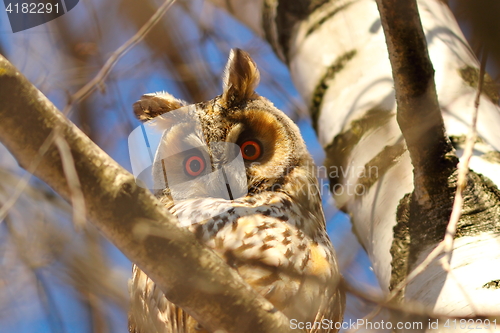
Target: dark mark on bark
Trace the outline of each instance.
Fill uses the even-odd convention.
[[[266,38],[271,44],[277,53],[283,55],[284,61],[289,62],[289,51],[290,39],[294,31],[294,27],[303,20],[309,17],[311,13],[324,4],[328,2],[328,0],[296,0],[292,1],[284,0],[265,0],[264,2],[262,15],[263,19],[263,27]],[[276,15],[272,14],[274,13],[274,6],[276,6]],[[276,31],[276,38],[272,38],[275,34],[274,31]]]
[[[499,87],[491,77],[485,72],[482,93],[493,103],[498,105],[500,98],[498,92]],[[469,66],[467,66],[460,69],[459,70],[460,75],[465,82],[470,86],[474,88],[478,88],[478,82],[480,69]]]
[[[452,144],[455,149],[463,149],[465,145],[467,140],[467,136],[465,135],[461,135],[457,136],[449,136],[449,138]],[[475,143],[479,143],[480,144],[485,142],[479,137],[477,137]]]
[[[490,163],[496,163],[500,164],[500,152],[496,151],[489,151],[478,157]],[[467,139],[466,135],[463,135],[459,136],[450,136],[450,139],[454,148],[457,149],[463,149],[465,148],[466,140]],[[477,144],[485,144],[484,140],[478,137],[475,142]]]
[[[500,289],[500,280],[496,279],[498,280],[493,280],[483,285],[482,288],[487,289]]]
[[[491,163],[495,163],[500,164],[500,152],[496,151],[491,151],[484,154],[479,158],[481,158]]]
[[[334,63],[328,68],[323,76],[320,80],[313,93],[311,106],[310,110],[312,121],[312,125],[317,132],[317,125],[320,113],[320,109],[323,99],[325,93],[329,85],[329,81],[333,80],[338,72],[340,72],[351,59],[356,55],[357,51],[355,50],[351,50],[338,57]]]
[[[410,242],[410,237],[408,225],[410,218],[410,213],[409,209],[411,200],[411,194],[407,194],[401,199],[397,208],[396,219],[397,217],[397,222],[393,229],[393,242],[390,251],[392,258],[391,266],[392,268],[389,290],[393,290],[399,283],[405,279],[408,273],[408,262]],[[403,288],[401,292],[397,296],[395,300],[398,301],[402,300],[405,289]]]
[[[306,34],[306,37],[313,33],[318,29],[327,21],[335,16],[336,14],[345,9],[355,2],[357,1],[352,1],[335,8],[329,13],[310,26]],[[319,8],[319,10],[323,11],[324,9],[323,8]]]
[[[359,178],[358,183],[363,186],[363,194],[365,194],[368,189],[370,189],[373,184],[377,182],[380,177],[381,177],[397,163],[406,150],[404,140],[401,140],[393,145],[389,145],[384,147],[382,151],[366,164],[364,168],[364,177]]]
[[[275,28],[275,13],[274,8],[277,4],[277,0],[265,0],[263,4],[262,13],[262,25],[264,33],[265,38],[271,45],[275,53],[279,56],[281,52],[278,45],[276,45],[277,41],[275,40],[273,32]]]
[[[426,210],[418,206],[412,195],[408,194],[401,200],[397,210],[397,223],[394,229],[394,240],[391,247],[392,263],[392,272],[390,285],[391,289],[401,282],[418,264],[417,260],[423,250],[436,245],[444,239],[444,235],[448,224],[456,188],[457,172],[454,172],[449,178],[448,187],[442,190],[441,196],[434,196],[437,201],[433,202],[432,209]],[[463,193],[464,201],[461,218],[458,222],[455,238],[467,236],[475,236],[482,233],[493,233],[500,234],[500,190],[492,181],[480,174],[470,171],[466,187]]]
[[[474,172],[470,172],[466,191],[464,193],[464,203],[462,211],[462,216],[458,223],[456,237],[471,236],[486,232],[491,232],[500,233],[500,192],[497,186],[488,178],[482,175]]]
[[[373,130],[382,126],[388,122],[395,114],[389,110],[378,108],[374,108],[369,110],[360,118],[351,122],[349,129],[335,136],[334,141],[325,148],[326,155],[325,164],[327,170],[334,168],[338,169],[346,167],[348,159],[352,151],[361,138]],[[328,172],[328,177],[332,188],[337,184],[341,184],[343,180],[342,172],[338,172],[336,177],[331,177],[332,173]]]

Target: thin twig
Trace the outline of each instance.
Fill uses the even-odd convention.
[[[458,174],[457,188],[452,211],[444,238],[419,265],[412,270],[410,274],[393,289],[387,298],[387,302],[391,301],[395,296],[415,278],[423,272],[441,253],[445,252],[445,259],[448,265],[442,267],[446,270],[451,262],[451,253],[452,253],[457,224],[461,214],[463,202],[463,192],[467,183],[467,176],[469,169],[469,161],[472,156],[475,142],[477,137],[477,122],[479,103],[484,79],[486,60],[486,55],[482,59],[478,82],[478,89],[475,100],[473,117],[470,130],[467,136],[467,141],[461,161],[458,167],[459,176]]]
[[[67,115],[70,111],[73,104],[82,100],[94,91],[98,86],[102,85],[105,80],[119,59],[127,53],[132,48],[140,42],[146,35],[159,21],[175,2],[177,0],[166,0],[143,26],[126,42],[116,50],[115,50],[95,77],[73,95],[71,97],[69,102],[63,110],[63,114]]]
[[[364,301],[369,304],[374,304],[375,306],[373,310],[362,318],[364,323],[366,323],[376,317],[383,309],[391,311],[394,311],[409,315],[414,315],[422,317],[426,317],[429,319],[438,319],[443,322],[447,320],[458,320],[462,319],[469,320],[484,320],[484,316],[478,314],[477,308],[472,308],[477,313],[473,316],[461,316],[441,314],[436,314],[430,309],[414,301],[409,301],[402,304],[392,302],[386,298],[370,295],[365,292],[359,290],[344,279],[342,287],[346,289],[346,292]],[[346,330],[346,333],[355,333],[364,327],[357,327],[352,329]],[[460,285],[459,281],[456,282]]]
[[[467,184],[467,175],[469,171],[469,166],[470,160],[473,154],[475,142],[477,138],[477,122],[480,99],[484,81],[485,69],[487,58],[487,53],[484,52],[481,62],[478,81],[478,87],[474,104],[474,111],[471,126],[467,137],[466,144],[463,155],[458,166],[458,176],[456,192],[451,215],[446,231],[444,239],[446,258],[447,262],[451,263],[451,253],[453,249],[454,238],[458,222],[461,216],[463,201],[463,192]]]
[[[479,311],[475,305],[473,300],[462,284],[458,279],[456,275],[451,267],[449,262],[447,260],[446,256],[445,256],[440,259],[441,266],[442,266],[444,270],[454,281],[455,282],[462,293],[464,297],[469,304],[474,314],[477,315],[479,314]]]
[[[363,321],[365,323],[372,320],[373,319],[381,312],[382,308],[382,306],[378,305],[380,306],[375,307],[371,312],[362,318],[361,318]],[[345,333],[355,333],[364,327],[358,327],[356,324],[356,328],[351,329],[347,330],[347,332]]]
[[[102,84],[118,60],[139,42],[140,42],[151,29],[161,18],[173,4],[177,0],[166,0],[158,9],[152,17],[143,25],[139,31],[135,34],[125,43],[113,52],[97,75],[89,82],[71,97],[69,102],[64,109],[62,113],[68,115],[73,105],[86,97],[96,89],[97,85]],[[8,211],[12,208],[19,198],[21,194],[25,191],[34,172],[36,170],[48,149],[53,144],[58,132],[58,127],[56,126],[51,134],[45,139],[38,152],[34,157],[33,160],[26,169],[27,172],[19,182],[15,189],[14,193],[4,205],[0,209],[0,222],[4,219]]]
[[[60,135],[56,135],[55,143],[60,153],[63,170],[68,183],[68,186],[71,193],[71,200],[73,208],[73,222],[77,230],[81,230],[85,226],[86,218],[86,213],[84,197],[81,190],[81,186],[72,155],[68,144]]]
[[[54,140],[55,135],[55,131],[50,134],[41,146],[26,170],[26,172],[23,176],[19,181],[15,188],[14,192],[4,204],[4,205],[0,207],[0,222],[4,220],[7,215],[9,211],[15,204],[21,195],[27,188],[30,180],[41,161]]]
[[[440,242],[438,245],[419,265],[412,270],[410,274],[394,288],[388,296],[388,302],[393,300],[400,291],[407,286],[410,282],[427,269],[428,266],[442,253],[444,246],[443,242]]]
[[[426,257],[424,261],[417,266],[407,277],[396,286],[386,298],[386,299],[378,303],[377,307],[369,314],[362,319],[370,320],[374,318],[380,311],[383,307],[387,307],[394,299],[398,294],[404,288],[415,278],[424,271],[429,266],[431,262],[441,254],[444,247],[441,241],[436,248]],[[354,333],[350,331],[349,333]]]
[[[29,244],[26,236],[21,233],[17,233],[8,216],[5,219],[6,228],[12,239],[18,256],[21,261],[30,272],[36,281],[36,288],[39,300],[44,311],[49,319],[49,325],[52,331],[58,333],[63,333],[65,332],[61,314],[55,305],[56,303],[51,295],[47,284],[43,276],[43,272],[39,269],[43,266],[33,260],[32,256],[29,255],[30,251],[27,251],[27,244]]]

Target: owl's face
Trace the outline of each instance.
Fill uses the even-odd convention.
[[[300,186],[301,181],[297,176],[303,177],[304,183],[311,183],[313,164],[297,127],[284,113],[274,107],[272,103],[253,92],[259,81],[259,73],[255,64],[246,52],[237,49],[231,53],[224,76],[223,93],[212,100],[189,106],[165,93],[144,95],[134,106],[135,113],[143,120],[153,119],[154,126],[163,133],[155,155],[153,170],[155,183],[164,184],[165,193],[176,199],[185,199],[203,197],[217,197],[232,199],[265,191],[287,191],[292,186]],[[292,173],[296,184],[291,186],[289,182]]]

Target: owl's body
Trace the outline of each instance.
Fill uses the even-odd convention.
[[[324,319],[341,322],[345,302],[343,292],[338,288],[339,274],[334,251],[326,232],[325,223],[313,162],[295,124],[267,100],[253,93],[260,78],[255,64],[245,52],[236,49],[231,55],[226,70],[223,94],[208,102],[197,104],[192,112],[199,120],[200,128],[195,131],[187,120],[176,123],[165,120],[163,126],[169,130],[164,136],[156,154],[153,172],[157,177],[166,171],[163,163],[169,163],[168,170],[182,186],[171,186],[158,191],[158,197],[179,220],[181,224],[195,234],[198,240],[213,250],[241,275],[245,281],[288,317],[299,322],[320,322]],[[191,317],[168,301],[146,274],[135,266],[130,288],[131,296],[130,331],[134,333],[173,332],[203,332],[203,328]],[[213,196],[223,174],[226,184],[232,178],[227,148],[213,144],[221,143],[239,146],[245,167],[245,195],[230,199]],[[184,106],[182,102],[167,94],[144,95],[135,106],[135,112],[143,121]],[[317,326],[318,333],[331,331]],[[225,173],[209,172],[223,169]],[[206,176],[197,184],[196,178]]]

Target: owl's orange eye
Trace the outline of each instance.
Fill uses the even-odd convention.
[[[252,140],[248,140],[241,145],[241,149],[242,155],[245,160],[248,160],[253,161],[257,159],[261,156],[262,150],[260,144],[256,141]]]
[[[199,156],[195,155],[194,156],[188,157],[184,162],[184,169],[187,175],[194,177],[198,176],[199,175],[204,171],[205,167],[205,162],[203,158]]]

